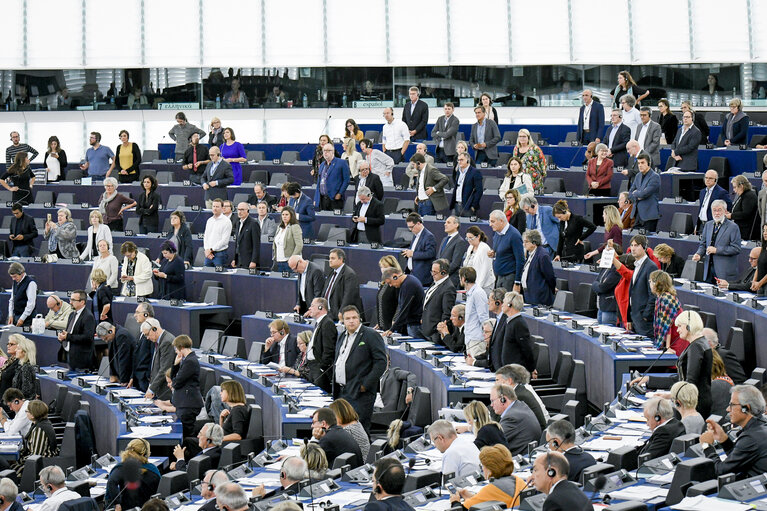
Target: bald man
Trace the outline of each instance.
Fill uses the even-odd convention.
[[[703,225],[712,219],[711,206],[714,201],[719,199],[724,200],[727,204],[727,211],[731,211],[732,207],[732,202],[727,191],[717,183],[719,177],[717,171],[710,169],[705,173],[704,180],[705,187],[700,191],[699,202],[700,206],[697,218],[697,227],[696,232],[699,232]]]
[[[233,233],[235,237],[235,246],[234,259],[231,264],[233,268],[246,268],[253,269],[258,268],[260,255],[261,230],[258,222],[249,215],[249,204],[246,202],[240,202],[237,206],[237,219],[233,223]]]
[[[749,253],[749,267],[744,270],[737,281],[729,282],[721,278],[717,283],[721,290],[745,291],[754,291],[753,287],[753,281],[757,266],[759,255],[762,249],[759,247],[753,247]]]

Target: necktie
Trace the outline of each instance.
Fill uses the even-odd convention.
[[[440,248],[439,253],[440,257],[445,248],[450,238],[449,237],[445,237],[442,242]]]
[[[195,145],[193,149],[193,164],[192,171],[195,172],[196,172],[197,166],[197,160],[198,162],[197,155],[197,146]]]
[[[327,289],[324,296],[325,300],[329,299],[337,274],[338,273],[334,271],[332,275]]]

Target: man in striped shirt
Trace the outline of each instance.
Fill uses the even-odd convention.
[[[18,131],[13,131],[9,134],[13,144],[6,149],[6,168],[11,166],[17,153],[22,152],[27,152],[31,162],[39,153],[32,147],[25,143],[20,143],[20,135]]]

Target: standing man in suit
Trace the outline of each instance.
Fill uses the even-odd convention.
[[[475,168],[470,166],[470,159],[468,153],[462,153],[458,155],[458,164],[453,176],[455,187],[450,203],[450,207],[456,216],[470,217],[479,214],[480,204],[483,193],[483,179],[481,173]]]
[[[418,169],[417,171],[411,158],[405,170],[405,175],[403,175],[400,181],[402,185],[403,189],[413,188],[415,183],[415,179],[418,175]],[[420,142],[416,144],[416,150],[414,154],[419,154],[423,156],[427,164],[435,165],[434,157],[427,152],[427,148],[426,143]]]
[[[515,392],[509,385],[497,384],[490,389],[490,403],[493,410],[500,418],[500,424],[509,445],[512,455],[522,454],[526,451],[530,442],[539,440],[542,431],[535,416],[526,404],[518,400]]]
[[[127,386],[131,380],[133,369],[133,357],[136,345],[129,331],[123,327],[112,324],[108,322],[100,322],[96,328],[96,335],[109,345],[110,382],[122,385]]]
[[[154,318],[154,313],[153,306],[148,302],[143,302],[138,304],[133,315],[139,327],[140,332],[133,358],[133,366],[131,379],[127,388],[135,388],[142,392],[146,392],[149,386],[150,378],[151,366],[153,358],[155,345],[151,342],[141,330],[141,325],[149,318]]]
[[[185,335],[180,335],[172,341],[176,356],[171,370],[172,388],[172,403],[176,409],[176,414],[183,427],[183,438],[193,436],[196,418],[204,404],[200,389],[200,365],[196,353],[192,351],[192,339]]]
[[[424,155],[416,153],[411,157],[410,161],[414,165],[414,169],[417,173],[415,203],[421,216],[429,215],[433,215],[438,211],[443,211],[448,209],[448,205],[444,190],[449,185],[449,179],[432,164],[426,163]]]
[[[646,106],[640,107],[640,115],[641,123],[637,126],[635,139],[639,144],[640,148],[651,156],[653,168],[659,168],[661,163],[660,158],[660,148],[661,126],[656,122],[651,120],[651,108]]]
[[[718,174],[716,170],[711,169],[705,172],[704,181],[705,187],[700,191],[699,200],[700,205],[695,232],[699,232],[705,223],[712,219],[712,213],[711,208],[714,201],[719,200],[724,200],[727,206],[727,210],[732,209],[732,202],[727,191],[717,183],[718,179]]]
[[[260,359],[260,363],[264,364],[275,363],[282,367],[292,367],[299,353],[295,337],[290,336],[290,327],[285,321],[278,319],[269,323],[270,337],[266,339]]]
[[[12,244],[12,251],[11,256],[25,257],[29,257],[33,256],[34,244],[33,239],[38,236],[38,231],[34,219],[29,215],[24,213],[22,205],[18,203],[13,203],[9,238]]]
[[[453,115],[454,109],[454,105],[451,101],[444,104],[444,115],[440,116],[432,130],[431,135],[436,147],[436,156],[435,161],[438,163],[445,163],[453,160],[456,154],[457,135],[459,130],[460,120]]]
[[[217,198],[223,200],[227,199],[226,187],[234,183],[234,177],[231,165],[220,156],[220,149],[214,146],[209,149],[210,163],[201,177],[202,186],[205,191],[205,204],[207,209],[211,209],[213,200]]]
[[[291,271],[299,275],[298,284],[297,302],[294,311],[299,314],[305,314],[314,298],[321,297],[324,285],[324,275],[322,269],[314,263],[304,259],[299,255],[293,255],[288,260],[288,264]]]
[[[333,144],[325,144],[322,150],[324,159],[320,165],[318,179],[314,197],[314,207],[324,211],[332,211],[336,209],[343,209],[344,205],[344,195],[350,181],[350,172],[348,161],[341,158],[336,158]]]
[[[732,351],[725,348],[720,345],[718,335],[716,331],[710,328],[704,328],[702,331],[703,336],[706,338],[711,349],[717,352],[724,362],[726,373],[733,381],[737,385],[741,384],[746,381],[747,376],[742,366],[737,357]],[[759,247],[753,250],[761,250]]]
[[[145,394],[145,399],[165,400],[171,400],[171,391],[168,387],[165,377],[165,372],[172,368],[175,358],[173,343],[174,336],[169,332],[164,330],[157,319],[152,317],[145,320],[141,327],[142,332],[155,346],[150,372],[150,380],[149,387]]]
[[[445,221],[444,227],[445,235],[437,253],[437,258],[446,259],[449,263],[449,276],[455,287],[459,284],[459,280],[458,271],[462,265],[464,256],[468,246],[467,241],[459,235],[460,220],[455,216],[451,215]]]
[[[549,414],[540,398],[535,391],[533,387],[529,385],[530,377],[530,372],[520,364],[507,364],[496,370],[495,379],[496,383],[508,385],[514,390],[517,395],[517,399],[527,404],[536,417],[541,428],[545,429],[549,418]]]
[[[682,127],[679,131],[674,141],[671,156],[676,161],[675,166],[684,171],[696,171],[698,166],[698,145],[701,143],[702,135],[699,129],[693,125],[693,120],[694,112],[688,111],[683,114],[682,123]]]
[[[287,185],[286,191],[290,199],[288,205],[294,208],[298,220],[301,227],[303,237],[313,239],[314,235],[313,224],[316,218],[314,204],[312,200],[307,195],[302,193],[301,185],[295,182],[292,182]]]
[[[456,300],[456,289],[449,276],[449,270],[450,264],[448,260],[440,258],[433,262],[431,271],[434,281],[425,294],[423,304],[423,311],[420,328],[421,338],[434,340],[435,344],[439,342],[439,335],[436,329],[437,324],[448,319]]]
[[[328,393],[332,393],[332,376],[331,372],[335,358],[335,351],[338,334],[333,319],[328,313],[328,301],[321,297],[312,299],[311,305],[306,315],[315,320],[315,327],[307,348],[307,363],[311,380],[318,386]]]
[[[569,464],[568,480],[575,482],[579,482],[584,469],[596,464],[595,458],[589,453],[579,446],[575,445],[576,437],[576,433],[572,424],[567,419],[563,419],[553,422],[546,430],[546,442],[548,446],[552,451],[556,451],[563,454]]]
[[[638,155],[637,162],[639,171],[634,180],[629,191],[629,197],[634,204],[633,213],[635,217],[635,227],[644,229],[649,232],[655,232],[660,215],[659,206],[660,176],[651,169],[651,157],[646,153],[643,152]]]
[[[711,208],[713,219],[705,224],[701,234],[701,238],[697,252],[693,257],[694,261],[704,260],[704,281],[714,283],[720,279],[729,281],[737,279],[738,271],[738,257],[740,253],[741,240],[740,229],[732,220],[726,218],[727,206],[723,200],[715,200]]]
[[[429,109],[427,104],[423,101],[419,99],[420,91],[418,87],[412,86],[409,90],[410,103],[406,104],[403,109],[402,120],[407,125],[411,141],[427,139],[427,126],[429,114]]]
[[[466,360],[467,364],[479,367],[486,367],[491,371],[495,371],[503,365],[502,358],[503,340],[507,318],[503,311],[503,300],[506,293],[506,289],[498,287],[494,289],[488,297],[488,314],[491,319],[495,319],[495,324],[490,339],[490,343],[484,356],[476,358],[467,353]]]
[[[258,268],[260,259],[260,252],[261,232],[258,222],[249,215],[249,205],[245,202],[240,202],[237,206],[237,213],[238,221],[234,223],[235,245],[234,259],[232,262],[232,267],[247,268]]]
[[[360,161],[358,168],[359,174],[357,180],[357,189],[358,189],[364,186],[370,189],[377,200],[383,201],[384,197],[384,188],[380,177],[376,174],[371,172],[370,167],[370,163],[366,161]],[[356,195],[355,195],[355,203],[360,201]]]
[[[605,121],[604,108],[601,104],[593,99],[593,94],[591,90],[585,89],[581,95],[583,102],[579,112],[577,127],[577,139],[581,145],[587,145],[592,142],[599,142],[599,136],[603,130]]]
[[[389,187],[394,187],[393,176],[393,168],[395,164],[395,160],[385,152],[373,148],[373,143],[368,139],[364,139],[360,141],[360,152],[365,155],[365,160],[369,166],[372,173],[377,175],[384,186]],[[399,151],[394,152],[399,153]]]
[[[67,361],[71,369],[77,371],[91,371],[95,370],[94,336],[96,327],[95,319],[86,306],[87,295],[84,290],[75,290],[70,297],[70,301],[73,311],[70,315],[66,329],[58,333],[58,339],[62,345],[59,351],[59,361],[63,362]]]
[[[375,500],[370,502],[365,506],[364,511],[414,511],[414,508],[404,501],[402,494],[406,479],[406,475],[403,466],[399,460],[395,458],[381,458],[376,462],[373,477],[373,493]]]
[[[344,307],[342,314],[345,331],[339,338],[336,347],[335,373],[334,384],[334,397],[346,399],[353,407],[360,417],[360,423],[369,431],[374,403],[381,377],[387,367],[386,349],[383,339],[376,331],[368,327],[362,326],[359,311],[354,305]]]
[[[536,360],[534,354],[534,343],[531,337],[527,324],[521,314],[524,307],[524,301],[521,294],[514,292],[507,292],[504,298],[503,305],[504,313],[508,319],[504,332],[502,355],[502,365],[513,364],[519,364],[531,373],[536,369]]]
[[[362,301],[360,295],[360,288],[358,276],[354,270],[346,264],[346,253],[341,249],[336,248],[331,250],[329,254],[329,265],[331,269],[331,273],[326,276],[324,285],[321,296],[327,300],[329,305],[329,312],[333,319],[340,318],[340,311],[350,305],[354,305],[358,311],[362,310]]]
[[[355,205],[352,217],[352,227],[349,240],[353,243],[382,243],[381,229],[385,222],[385,216],[383,203],[376,199],[370,189],[366,187],[360,187],[357,191],[357,195],[358,201]]]
[[[647,442],[640,451],[639,454],[649,454],[651,459],[666,455],[670,452],[672,442],[677,437],[685,434],[685,427],[683,423],[674,417],[674,408],[670,400],[658,397],[654,397],[646,401],[643,406],[643,415],[652,434]]]
[[[407,275],[397,268],[385,268],[382,272],[382,279],[388,285],[399,290],[397,308],[393,318],[391,327],[381,335],[388,338],[395,332],[415,338],[421,338],[420,328],[423,311],[424,297],[423,285],[413,274]]]
[[[646,236],[642,235],[636,235],[631,239],[630,246],[631,254],[634,258],[634,269],[629,289],[629,301],[627,329],[650,338],[654,337],[653,328],[653,323],[655,304],[655,297],[650,288],[649,277],[652,272],[658,269],[654,262],[646,254],[648,243]]]
[[[612,159],[615,167],[625,167],[628,160],[626,149],[626,145],[631,139],[631,129],[622,123],[622,113],[620,109],[613,109],[611,113],[611,124],[607,126],[604,136],[602,140],[607,145],[609,150],[608,157]]]
[[[553,258],[559,242],[559,220],[554,216],[552,206],[540,205],[535,197],[525,197],[520,202],[520,206],[526,214],[526,230],[536,230],[541,233],[542,238],[540,246],[546,248],[550,256]],[[517,277],[521,278],[521,265],[520,268],[520,275]],[[509,289],[511,287],[503,286]]]
[[[415,235],[410,248],[402,251],[402,255],[407,258],[407,272],[412,274],[425,286],[430,286],[433,281],[430,271],[432,263],[436,258],[436,241],[433,234],[423,225],[421,216],[417,213],[410,213],[406,219],[406,224],[409,230]]]
[[[499,210],[495,210],[490,213],[489,225],[494,232],[493,239],[493,249],[488,252],[488,257],[494,258],[493,265],[493,270],[496,277],[496,287],[501,287],[509,289],[521,290],[521,279],[524,265],[523,258],[524,252],[521,235],[517,229],[508,223],[505,213]],[[533,211],[532,205],[529,210]],[[525,209],[523,200],[523,209]]]
[[[693,125],[701,132],[701,139],[700,144],[705,144],[709,142],[710,129],[703,114],[696,112],[692,109],[691,101],[687,100],[681,102],[680,109],[683,113],[691,112],[693,116]]]
[[[627,144],[626,148],[627,148],[628,157],[627,164],[621,172],[623,175],[628,177],[628,188],[630,188],[636,175],[639,171],[638,166],[638,155],[641,151],[640,143],[636,140],[630,140]]]
[[[495,166],[498,158],[498,152],[497,145],[501,140],[500,132],[497,123],[493,120],[486,118],[484,107],[478,105],[474,110],[477,123],[473,124],[470,135],[469,144],[475,151],[475,161],[478,166],[485,161],[490,166]]]
[[[410,129],[406,123],[394,118],[393,109],[390,107],[385,107],[383,113],[386,122],[385,122],[382,128],[382,147],[385,154],[391,157],[395,164],[400,163],[403,159],[411,138],[410,135]],[[428,108],[426,116],[428,117]]]
[[[531,476],[533,486],[542,493],[547,495],[543,505],[545,511],[591,511],[593,507],[591,501],[581,489],[572,480],[568,480],[568,475],[570,468],[568,461],[564,455],[558,452],[549,452],[544,455],[536,457]]]

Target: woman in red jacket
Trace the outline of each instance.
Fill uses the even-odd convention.
[[[615,295],[620,315],[620,321],[622,326],[626,328],[629,300],[629,291],[633,274],[633,258],[628,252],[623,255],[624,260],[622,263],[617,256],[614,256],[613,261],[614,266],[620,274],[622,278],[615,289]],[[648,247],[646,253],[648,258],[655,264],[657,268],[660,268],[660,264],[653,253],[652,248]],[[608,248],[614,249],[613,240],[607,240]]]
[[[588,194],[598,196],[611,196],[611,182],[613,174],[613,161],[607,157],[609,152],[608,147],[601,143],[596,146],[596,157],[590,159],[588,165],[586,176]]]

